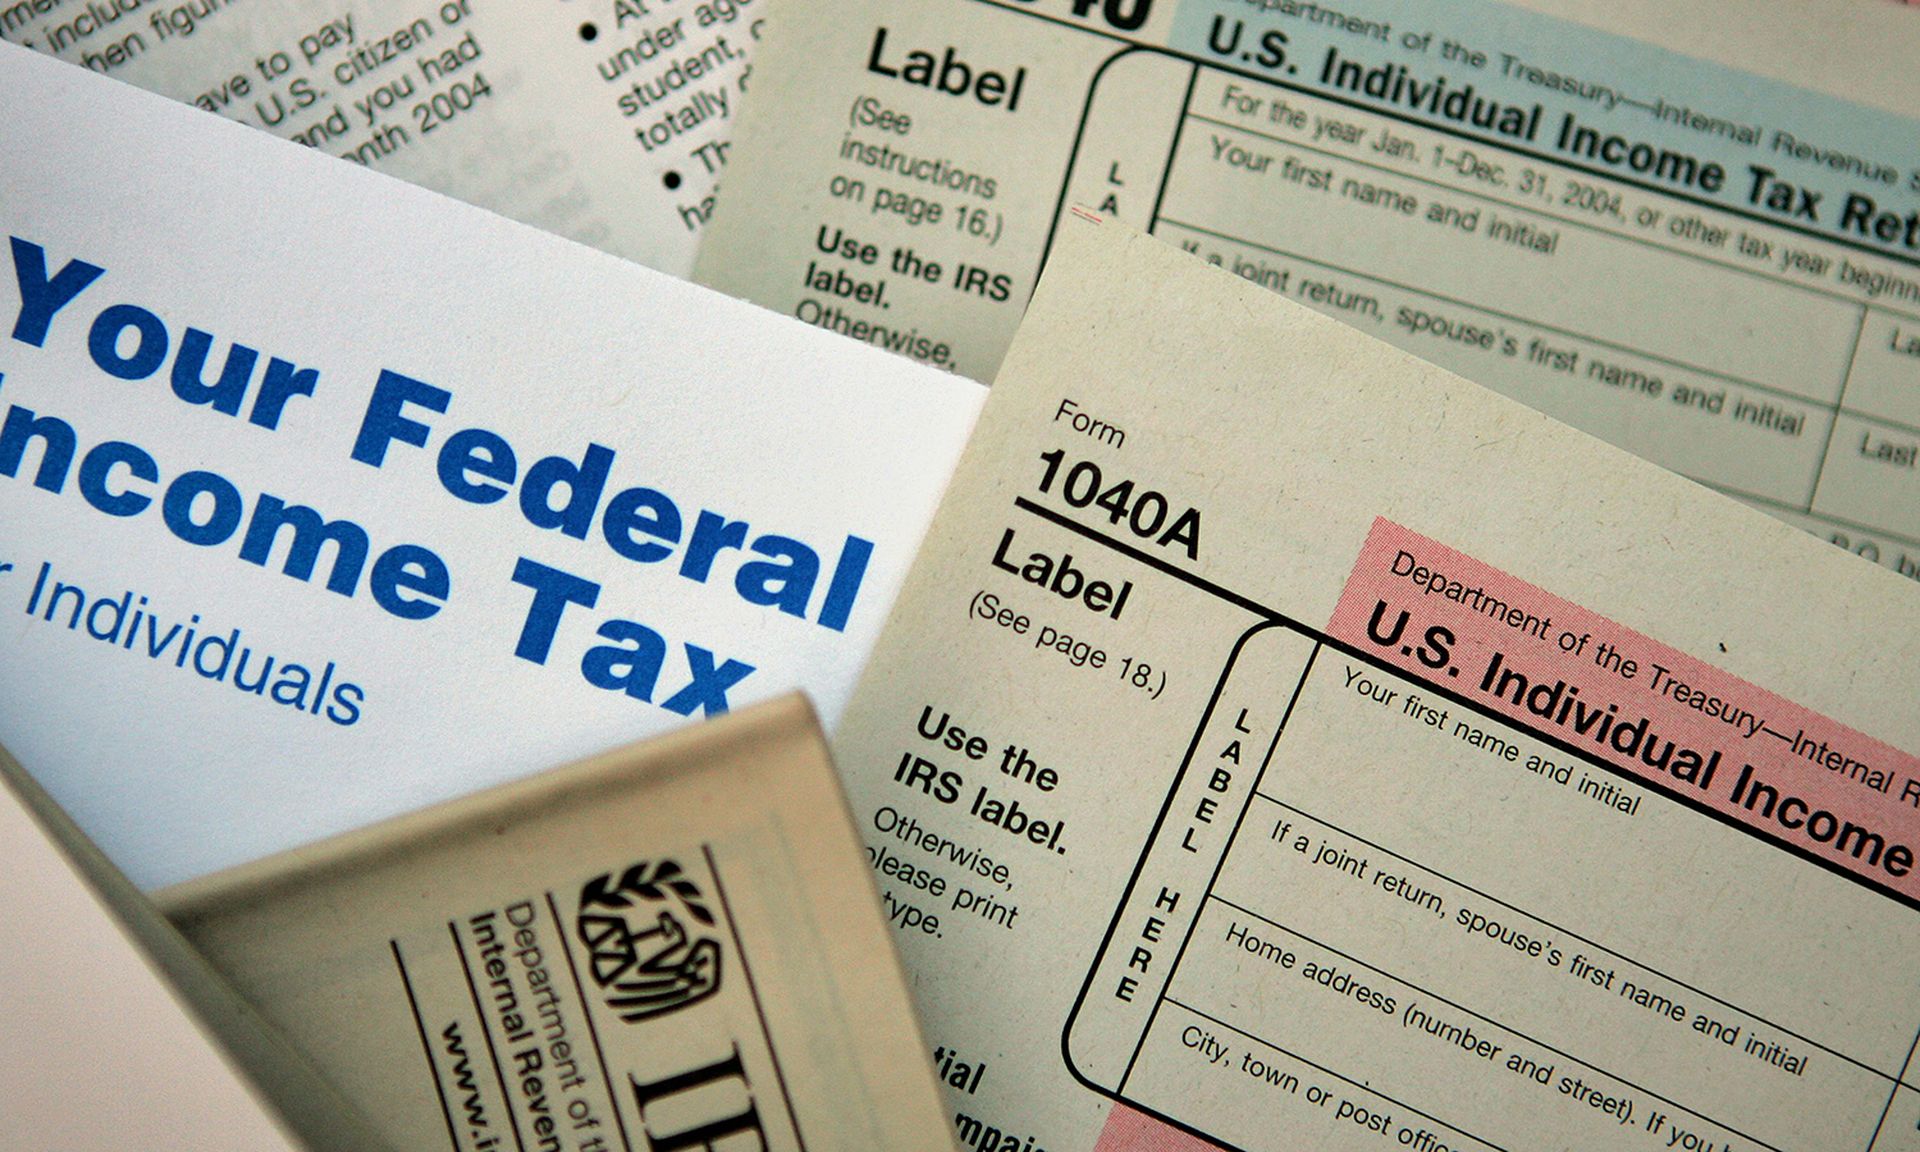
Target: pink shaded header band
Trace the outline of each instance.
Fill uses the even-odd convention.
[[[1920,759],[1830,719],[1392,522],[1376,518],[1328,628],[1330,635],[1400,671],[1612,768],[1919,908],[1920,896]]]

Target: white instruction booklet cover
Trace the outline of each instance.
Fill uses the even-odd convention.
[[[835,739],[835,751],[944,1076],[957,1137],[973,1152],[1387,1152],[1920,1150],[1920,722],[1913,709],[1920,603],[1901,579],[1116,223],[1070,218],[934,525]]]
[[[348,167],[19,49],[0,45],[6,272],[0,276],[0,734],[111,857],[144,886],[178,881],[792,689],[807,688],[829,724],[839,713],[974,418],[984,390],[400,183]]]

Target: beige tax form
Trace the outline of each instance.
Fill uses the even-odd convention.
[[[766,47],[729,181],[696,273],[704,282],[811,322],[986,381],[993,376],[1067,209],[1077,202],[1152,232],[1225,268],[1908,575],[1920,577],[1920,141],[1907,79],[1920,46],[1920,18],[1896,4],[1801,2],[1747,21],[1714,4],[1640,4],[1259,0],[864,0],[795,7]]]
[[[729,154],[729,133],[747,88],[751,51],[765,29],[764,0],[602,0],[567,4],[480,0],[11,0],[0,7],[1,38],[676,275],[687,274]]]
[[[460,1152],[658,1152],[698,1148],[951,1150],[932,1072],[816,718],[798,694],[673,734],[168,890],[157,899],[190,940],[400,1148]]]
[[[972,1148],[1330,1150],[1920,1149],[1920,874],[1920,723],[1912,712],[1920,610],[1905,583],[1762,515],[1118,224],[1072,217],[834,744],[933,1043],[987,1066],[947,1092],[961,1144]]]

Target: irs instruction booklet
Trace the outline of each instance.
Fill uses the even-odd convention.
[[[190,939],[366,1113],[395,1148],[607,1152],[702,1148],[950,1150],[932,1070],[819,727],[808,704],[798,695],[162,892],[157,900]]]
[[[1073,214],[882,640],[834,742],[896,928],[930,1043],[985,1063],[985,1074],[947,1093],[960,1142],[971,1149],[1494,1150],[1920,1148],[1920,873],[1920,718],[1914,710],[1920,605],[1900,578],[1116,223]]]
[[[0,736],[113,860],[144,888],[177,882],[801,687],[833,724],[977,413],[984,390],[451,200],[0,43],[6,190],[0,208],[0,667]]]
[[[94,848],[4,748],[0,748],[0,852],[7,866],[0,884],[0,940],[5,940],[7,996],[0,998],[0,1031],[8,1040],[0,1059],[0,1143],[19,1150],[170,1146],[218,1152],[390,1152],[366,1121],[225,982],[136,888]]]

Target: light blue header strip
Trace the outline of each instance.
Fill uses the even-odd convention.
[[[1920,122],[1534,12],[1484,0],[1435,4],[1418,0],[1340,0],[1332,5],[1290,0],[1178,0],[1171,49],[1300,90],[1748,215],[1920,265]]]

